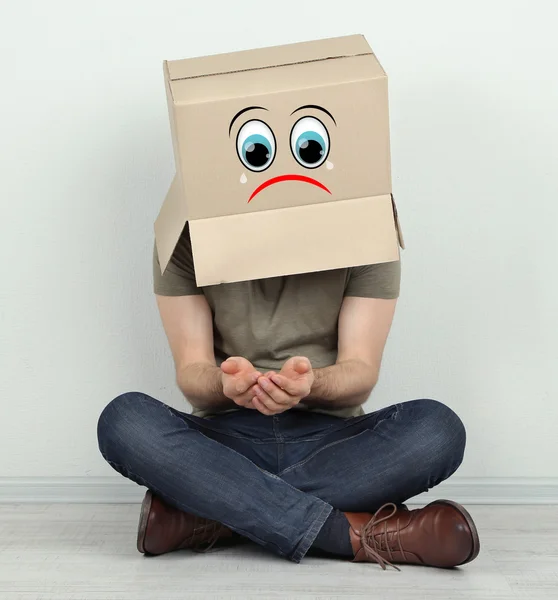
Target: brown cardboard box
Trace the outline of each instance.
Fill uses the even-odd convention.
[[[157,250],[162,271],[166,268],[185,224],[189,222],[197,284],[202,286],[398,260],[401,241],[391,186],[387,76],[363,36],[350,36],[163,63],[177,173],[155,224]]]

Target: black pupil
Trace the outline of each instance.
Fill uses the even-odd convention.
[[[248,164],[256,168],[264,166],[267,162],[269,158],[269,150],[263,143],[249,143],[245,148],[246,152],[246,160]]]
[[[324,152],[322,146],[318,141],[305,139],[303,138],[299,144],[299,153],[300,157],[305,163],[309,164],[313,164],[319,162],[322,158]]]

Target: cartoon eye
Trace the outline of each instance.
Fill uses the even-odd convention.
[[[291,150],[296,160],[303,166],[310,169],[319,167],[326,159],[329,152],[330,144],[328,131],[321,121],[314,117],[303,117],[296,122],[291,132]]]
[[[259,120],[252,120],[245,123],[241,128],[237,136],[237,152],[240,159],[245,166],[250,170],[259,172],[268,168],[274,160],[276,149],[276,144],[274,134],[267,124]]]

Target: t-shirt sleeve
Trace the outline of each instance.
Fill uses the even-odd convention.
[[[165,296],[178,296],[199,295],[203,294],[203,290],[196,285],[194,265],[188,228],[187,225],[179,240],[172,257],[164,273],[162,275],[158,258],[156,245],[154,245],[153,256],[153,281],[155,294]]]
[[[387,299],[394,299],[399,297],[400,288],[401,270],[400,261],[389,262],[350,268],[347,283],[344,296]]]

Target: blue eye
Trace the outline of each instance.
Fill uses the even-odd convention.
[[[263,121],[253,120],[244,124],[240,130],[237,137],[237,153],[242,163],[249,169],[253,171],[262,171],[268,168],[271,164],[275,156],[276,145],[273,133],[269,127]]]
[[[291,150],[298,163],[307,168],[318,168],[326,159],[330,148],[329,135],[327,130],[321,121],[313,117],[304,117],[295,123],[291,133]]]
[[[243,144],[242,149],[242,157],[244,162],[255,168],[261,168],[266,164],[271,156],[271,145],[268,139],[261,135],[257,134],[253,134],[248,137]]]

